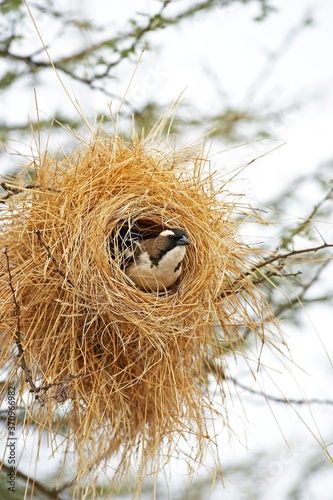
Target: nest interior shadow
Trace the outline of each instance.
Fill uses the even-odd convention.
[[[106,247],[111,259],[118,260],[120,266],[124,268],[125,254],[126,249],[131,247],[135,242],[139,242],[149,238],[154,238],[162,231],[167,228],[150,219],[139,218],[139,219],[133,221],[129,220],[119,221],[118,227],[112,229],[106,243]]]
[[[77,471],[83,477],[105,460],[121,452],[119,471],[127,467],[140,447],[142,464],[159,457],[162,447],[164,456],[170,456],[181,435],[194,434],[198,441],[196,461],[200,457],[207,437],[206,412],[211,406],[206,375],[209,365],[221,363],[221,344],[241,345],[239,330],[246,326],[260,335],[261,327],[251,313],[254,308],[262,318],[265,308],[249,276],[252,250],[240,243],[237,235],[238,221],[233,216],[236,202],[227,202],[224,192],[207,169],[206,159],[192,151],[157,148],[135,138],[130,144],[99,131],[90,142],[61,160],[44,153],[32,163],[34,181],[28,187],[18,178],[11,186],[17,190],[2,206],[1,247],[7,250],[2,255],[1,282],[2,360],[12,363],[12,377],[23,370],[21,393],[23,400],[24,388],[30,389],[43,403],[33,402],[28,414],[45,428],[55,432],[53,416],[59,405],[67,401],[66,424],[77,449]],[[124,243],[127,239],[150,237],[169,227],[184,227],[191,241],[183,263],[183,272],[176,288],[165,294],[148,293],[136,288],[125,274],[122,264]],[[19,346],[19,358],[13,356],[13,346]]]

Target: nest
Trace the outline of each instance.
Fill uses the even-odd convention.
[[[75,446],[78,476],[84,476],[110,457],[120,456],[117,472],[124,471],[135,456],[140,455],[141,473],[150,460],[157,462],[161,456],[168,457],[176,450],[180,436],[194,435],[197,440],[195,459],[199,460],[208,435],[206,425],[207,409],[213,406],[208,389],[209,373],[214,373],[221,382],[223,356],[229,351],[242,347],[242,330],[249,328],[262,338],[262,300],[251,279],[253,250],[240,243],[237,232],[241,220],[234,215],[239,208],[234,198],[231,202],[226,186],[210,173],[207,160],[192,150],[149,146],[148,141],[135,139],[128,142],[100,131],[90,141],[61,159],[45,153],[28,166],[31,181],[22,183],[22,174],[12,183],[6,183],[7,196],[2,206],[1,247],[1,358],[12,370],[9,379],[19,374],[22,399],[26,388],[30,390],[33,400],[29,410],[30,419],[57,433],[54,414],[61,405],[68,434]],[[129,235],[154,236],[166,228],[184,228],[191,242],[186,254],[180,279],[171,289],[161,293],[141,291],[125,274],[123,264],[123,242]]]

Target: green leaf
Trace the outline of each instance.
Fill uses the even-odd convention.
[[[0,88],[3,89],[7,88],[8,87],[19,77],[18,73],[15,73],[11,71],[6,72],[4,75],[0,80]]]
[[[12,11],[18,10],[23,3],[23,1],[21,0],[4,0],[0,5],[0,12],[3,12],[1,13],[6,14]]]

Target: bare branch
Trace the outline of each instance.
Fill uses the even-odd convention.
[[[70,486],[70,484],[67,484],[58,489],[50,489],[46,486],[40,482],[35,479],[28,476],[21,471],[17,469],[15,471],[15,477],[30,485],[34,492],[39,492],[44,494],[48,498],[53,499],[60,500],[59,493],[64,490]],[[3,462],[2,465],[3,470],[7,471],[8,473],[12,472],[9,466]]]
[[[25,191],[25,190],[36,189],[42,189],[47,191],[58,192],[58,190],[53,188],[47,187],[41,185],[29,184],[21,187],[19,186],[11,186],[7,183],[5,182],[1,182],[0,185],[6,192],[7,190],[7,194],[0,198],[0,203],[5,203],[5,200],[9,199],[11,197],[19,194]]]
[[[46,395],[47,391],[51,388],[58,388],[55,394],[50,397],[57,401],[60,405],[64,403],[69,397],[69,383],[74,379],[79,378],[83,375],[83,371],[75,375],[71,375],[64,380],[43,385],[39,387],[39,391],[43,391],[44,395],[40,395],[40,401],[43,407],[44,403],[45,405]]]
[[[35,230],[34,232],[37,236],[42,246],[46,249],[48,257],[53,263],[55,269],[57,273],[61,275],[64,280],[73,288],[75,288],[73,283],[72,282],[68,277],[65,272],[61,269],[57,261],[53,255],[52,254],[50,248],[44,241],[42,237],[41,232],[40,230]]]
[[[21,326],[20,305],[17,299],[15,290],[13,284],[13,279],[10,267],[10,264],[8,252],[8,248],[6,245],[4,252],[6,259],[7,271],[9,279],[8,283],[11,291],[15,308],[15,315],[17,319],[17,326],[14,335],[15,341],[18,351],[17,357],[20,359],[19,365],[25,374],[25,381],[30,385],[30,392],[35,394],[35,399],[40,401],[42,407],[45,403],[45,395],[48,390],[53,387],[59,387],[59,392],[52,398],[57,400],[59,403],[63,403],[68,397],[68,383],[73,379],[81,377],[84,374],[81,372],[74,375],[70,375],[67,379],[60,381],[38,386],[34,382],[31,374],[31,370],[27,367],[21,340]],[[40,240],[48,252],[49,258],[51,258],[55,265],[58,272],[66,279],[66,277],[60,269],[55,259],[50,256],[49,249],[40,237]],[[66,280],[73,286],[68,279]],[[43,395],[39,394],[43,391]],[[35,234],[39,233],[37,230]]]
[[[302,254],[311,253],[315,253],[321,250],[329,248],[333,248],[333,244],[325,243],[321,245],[315,247],[305,248],[306,249],[293,250],[289,252],[283,253],[279,253],[272,257],[268,259],[264,260],[251,269],[251,271],[247,272],[245,276],[253,275],[253,273],[257,270],[273,263],[279,260],[285,261],[289,258]]]
[[[0,202],[4,204],[4,200],[6,200],[10,198],[10,197],[18,194],[22,191],[20,189],[16,187],[12,187],[5,183],[6,182],[2,182],[1,181],[0,186],[8,193],[0,199]]]
[[[287,244],[292,242],[294,237],[298,234],[302,233],[313,220],[315,216],[325,202],[331,199],[332,201],[333,190],[333,186],[322,199],[316,204],[315,204],[313,208],[308,216],[304,218],[303,222],[300,223],[297,227],[290,231],[287,238],[284,238],[284,245],[288,245]]]
[[[19,358],[19,365],[22,369],[25,375],[25,381],[29,384],[30,388],[30,392],[38,392],[37,388],[33,380],[30,369],[27,366],[21,341],[21,327],[20,310],[20,306],[17,300],[16,293],[13,284],[13,280],[11,272],[7,245],[4,249],[4,253],[6,258],[7,270],[9,280],[8,284],[10,288],[12,295],[13,301],[15,308],[15,315],[17,319],[17,323],[16,330],[14,334],[15,341],[18,351],[17,357]]]
[[[279,403],[283,403],[299,405],[319,404],[320,405],[333,405],[333,400],[327,399],[320,399],[316,398],[306,399],[299,399],[283,397],[279,397],[267,394],[261,391],[252,388],[244,384],[243,384],[233,377],[225,376],[225,380],[231,381],[234,385],[245,391],[257,396],[259,396],[267,400]]]
[[[319,246],[296,250],[284,253],[278,253],[272,257],[257,264],[244,274],[240,274],[235,280],[231,291],[226,290],[220,294],[222,300],[233,294],[242,292],[244,288],[241,281],[246,277],[253,277],[253,282],[256,284],[265,283],[270,277],[279,277],[296,276],[302,274],[300,271],[293,273],[282,273],[282,269],[287,265],[286,261],[288,258],[303,254],[311,253],[315,253],[321,250],[329,248],[333,248],[333,244],[325,243]],[[274,269],[268,269],[267,272],[259,277],[255,277],[258,270],[268,266],[277,261],[283,261]],[[307,289],[311,286],[316,278],[308,284],[306,288]],[[324,263],[329,262],[327,259]]]
[[[266,282],[268,279],[276,277],[282,278],[291,277],[295,277],[302,274],[302,272],[298,271],[294,273],[289,273],[281,272],[282,270],[278,269],[282,267],[283,266],[279,266],[276,271],[270,270],[265,274],[264,274],[259,278],[253,280],[253,284],[257,285]]]

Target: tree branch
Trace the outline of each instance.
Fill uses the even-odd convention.
[[[17,300],[16,293],[14,289],[12,276],[10,266],[8,251],[7,245],[4,249],[4,253],[6,258],[7,271],[9,279],[8,283],[11,291],[14,305],[15,309],[15,315],[17,319],[17,323],[16,330],[14,334],[15,341],[18,351],[17,357],[19,358],[19,365],[22,369],[25,375],[25,381],[29,384],[30,388],[30,392],[38,392],[38,389],[35,384],[32,377],[31,372],[26,363],[24,352],[21,341],[21,327],[20,310],[20,306]]]
[[[53,188],[47,187],[41,185],[29,184],[21,187],[19,186],[11,186],[5,182],[0,182],[0,186],[8,193],[0,198],[0,203],[5,203],[5,200],[9,199],[11,197],[19,194],[25,191],[25,190],[36,189],[43,189],[47,191],[58,192],[60,192],[58,190]]]
[[[305,297],[306,292],[317,282],[321,274],[326,267],[329,263],[328,259],[322,264],[311,279],[301,285],[301,289],[294,298],[286,302],[276,306],[273,312],[275,317],[277,317],[287,310],[290,309],[299,304],[304,304],[306,300]],[[311,303],[318,302],[322,297],[317,298],[308,300]],[[329,297],[324,297],[326,301]]]
[[[288,237],[283,240],[285,246],[292,242],[294,237],[295,236],[305,230],[316,214],[327,200],[332,199],[333,191],[333,186],[327,193],[324,198],[323,198],[316,204],[314,206],[308,217],[305,217],[303,221],[295,228],[289,232]]]
[[[313,252],[314,253],[327,248],[333,248],[333,244],[325,243],[321,245],[314,247],[296,250],[293,250],[289,252],[283,253],[279,253],[271,258],[265,260],[258,264],[250,271],[245,274],[247,276],[252,275],[256,270],[266,266],[275,262],[278,260],[285,260],[289,258],[294,256]]]
[[[46,249],[48,257],[53,263],[56,271],[72,288],[76,288],[72,282],[68,277],[65,272],[61,269],[57,261],[53,255],[52,254],[50,248],[44,241],[42,237],[41,232],[40,230],[35,230],[34,232],[37,236],[42,246]]]
[[[306,399],[299,399],[283,397],[279,397],[267,394],[261,391],[252,388],[238,381],[234,377],[228,376],[224,376],[225,380],[231,381],[234,385],[245,391],[257,396],[263,397],[267,400],[279,403],[283,403],[299,405],[319,404],[320,405],[333,405],[333,400],[327,399],[320,399],[316,398]]]
[[[36,490],[42,493],[51,499],[61,500],[61,497],[59,495],[60,491],[63,491],[71,485],[67,484],[58,489],[50,489],[46,486],[40,482],[33,478],[31,478],[16,468],[15,473],[15,477],[21,480],[30,485],[34,492]],[[9,466],[7,466],[3,461],[2,468],[9,473],[12,472]]]
[[[17,325],[14,334],[15,341],[18,351],[17,357],[20,359],[19,365],[25,374],[25,381],[30,385],[30,393],[35,393],[35,399],[39,401],[43,407],[45,403],[45,395],[48,390],[53,387],[58,387],[59,391],[52,397],[62,404],[68,397],[68,383],[74,379],[82,376],[83,372],[74,375],[70,375],[67,379],[57,382],[37,386],[33,380],[30,369],[28,367],[25,358],[21,340],[21,316],[20,305],[17,299],[15,290],[13,284],[13,279],[10,267],[10,264],[8,252],[8,248],[6,245],[4,252],[6,259],[7,272],[9,279],[8,283],[12,294],[13,301],[15,308],[15,315],[17,319]],[[74,286],[61,270],[58,265],[56,260],[52,256],[48,247],[42,239],[39,231],[35,231],[42,244],[47,250],[49,258],[52,260],[56,267],[57,272],[68,281],[71,286]],[[39,394],[43,391],[43,395]]]

